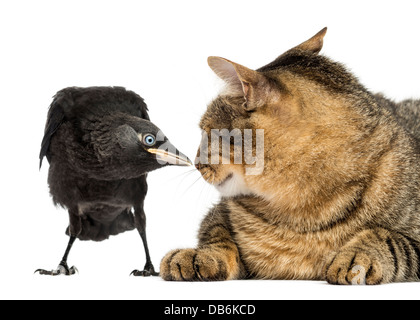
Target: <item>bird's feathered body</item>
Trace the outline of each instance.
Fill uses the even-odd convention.
[[[66,232],[70,237],[69,244],[61,262],[56,270],[50,271],[40,269],[36,270],[44,275],[73,275],[77,269],[68,267],[67,262],[68,255],[76,238],[83,240],[101,241],[126,231],[137,229],[142,240],[146,255],[146,264],[143,271],[134,270],[132,274],[139,276],[159,275],[155,272],[150,256],[146,236],[146,216],[143,208],[148,186],[146,180],[148,172],[170,165],[192,166],[192,162],[173,146],[159,128],[150,122],[147,106],[139,95],[122,87],[95,87],[83,88],[73,87],[61,90],[56,94],[49,110],[44,137],[41,145],[40,162],[41,168],[43,158],[47,157],[50,164],[48,182],[54,203],[67,209],[69,214],[69,226]]]
[[[126,172],[125,168],[131,169],[119,162],[124,162],[124,157],[107,157],[107,145],[111,148],[113,144],[106,144],[106,139],[112,140],[112,136],[108,134],[112,130],[111,125],[117,127],[118,122],[129,121],[136,122],[136,118],[149,119],[147,107],[142,98],[133,92],[118,87],[110,88],[97,87],[99,88],[67,88],[57,93],[50,108],[40,155],[41,164],[45,155],[50,163],[48,182],[54,203],[67,208],[70,214],[70,229],[75,227],[78,239],[100,241],[106,239],[111,235],[115,235],[135,228],[134,217],[131,211],[133,207],[142,208],[147,189],[146,174],[135,177],[129,177],[134,172]]]
[[[55,203],[61,204],[68,203],[79,203],[75,209],[74,220],[70,219],[70,226],[65,233],[70,234],[69,228],[73,227],[76,229],[80,226],[77,238],[81,240],[88,240],[99,241],[106,240],[110,236],[135,229],[134,216],[132,210],[135,207],[142,209],[147,190],[146,175],[136,178],[117,181],[104,181],[86,178],[76,175],[69,170],[67,175],[54,174],[54,168],[50,174],[49,181],[50,189],[56,191],[51,191]]]

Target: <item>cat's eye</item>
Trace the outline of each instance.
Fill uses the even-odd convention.
[[[153,146],[156,142],[156,140],[155,136],[151,134],[146,134],[148,135],[145,135],[143,139],[143,143],[148,146]]]

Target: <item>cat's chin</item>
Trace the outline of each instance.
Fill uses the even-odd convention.
[[[252,192],[248,187],[242,176],[235,173],[230,173],[232,174],[228,175],[224,181],[217,185],[215,185],[216,188],[220,193],[223,197],[231,197],[243,195],[250,195],[253,193]]]

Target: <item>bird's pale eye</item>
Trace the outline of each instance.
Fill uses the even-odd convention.
[[[151,134],[146,134],[148,135],[145,135],[143,139],[143,143],[148,146],[153,146],[155,144],[156,140],[155,136]]]

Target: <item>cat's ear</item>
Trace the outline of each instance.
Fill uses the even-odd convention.
[[[259,72],[248,68],[223,58],[217,57],[208,57],[208,63],[210,67],[220,78],[226,82],[229,88],[230,92],[244,95],[246,101],[246,105],[247,110],[254,110],[263,105],[264,103],[264,99],[261,88],[269,84],[266,77]]]
[[[297,48],[303,50],[313,52],[311,53],[317,54],[322,50],[323,44],[323,40],[327,32],[327,27],[318,32],[315,36],[314,36],[308,40],[294,48]]]

